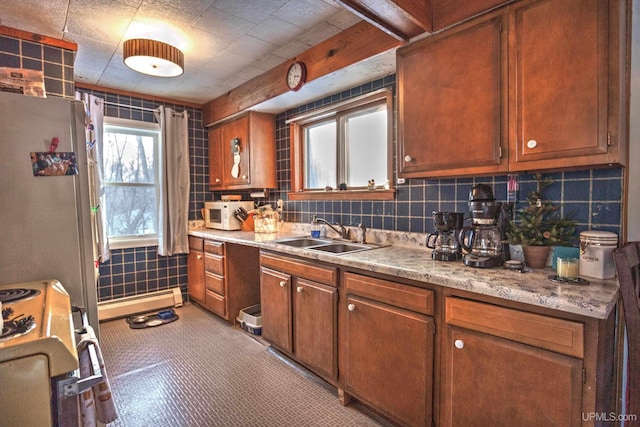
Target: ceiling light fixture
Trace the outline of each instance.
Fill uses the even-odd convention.
[[[184,56],[183,52],[173,46],[159,41],[147,39],[131,39],[125,41],[123,47],[123,56],[125,65],[134,70],[141,73],[153,76],[162,77],[175,77],[184,73]]]

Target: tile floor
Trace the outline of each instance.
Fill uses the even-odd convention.
[[[389,426],[390,424],[371,413],[356,402],[345,408],[339,403],[335,389],[305,370],[285,359],[255,338],[194,304],[188,304],[175,310],[180,317],[177,321],[157,327],[132,330],[123,318],[101,323],[101,345],[109,378],[119,413],[119,418],[108,427],[249,426]]]

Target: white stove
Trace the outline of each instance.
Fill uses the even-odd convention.
[[[46,280],[34,282],[0,285],[0,299],[3,315],[3,330],[0,336],[0,383],[2,390],[0,397],[0,425],[32,425],[43,426],[58,425],[58,411],[52,404],[52,396],[57,395],[56,384],[72,375],[79,367],[72,311],[69,295],[58,280]]]

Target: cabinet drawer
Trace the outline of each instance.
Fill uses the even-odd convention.
[[[206,292],[206,306],[208,309],[221,316],[224,317],[226,316],[226,298],[214,292],[207,289]]]
[[[207,239],[204,243],[204,251],[208,253],[219,255],[224,255],[224,244],[225,243],[208,240]]]
[[[260,259],[261,265],[267,267],[286,272],[291,275],[301,277],[321,283],[333,286],[337,286],[337,268],[328,266],[322,266],[318,264],[296,259],[285,257],[281,257],[269,254],[261,254]]]
[[[207,290],[213,291],[222,296],[226,295],[225,294],[224,285],[224,277],[210,272],[205,272],[205,285]]]
[[[380,279],[373,278],[353,273],[345,273],[345,290],[349,293],[386,303],[402,308],[424,314],[433,315],[434,311],[434,295],[433,291]]]
[[[222,256],[214,255],[209,253],[205,253],[205,271],[217,274],[223,276],[224,274],[224,257]]]
[[[580,358],[584,358],[584,325],[580,323],[516,310],[483,303],[448,297],[445,303],[445,320],[447,324],[458,326],[504,338],[567,355]]]
[[[204,241],[204,239],[199,237],[192,236],[188,236],[189,246],[190,249],[199,251],[203,251]]]

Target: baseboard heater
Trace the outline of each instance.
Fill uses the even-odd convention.
[[[129,316],[135,314],[143,313],[171,307],[179,307],[183,305],[183,301],[182,294],[179,287],[158,291],[136,296],[126,297],[98,303],[98,316],[100,321]]]

